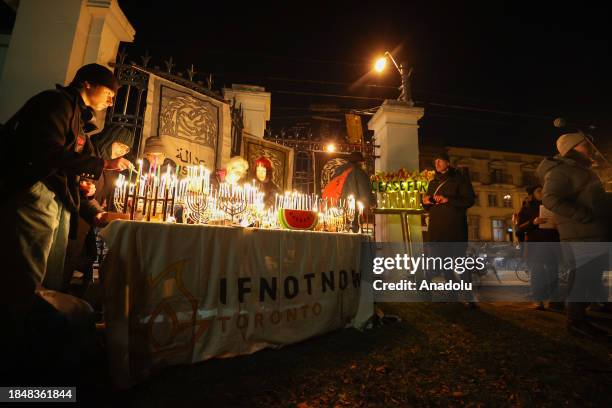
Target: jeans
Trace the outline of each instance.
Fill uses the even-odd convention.
[[[6,288],[11,287],[11,279],[15,282],[23,282],[29,279],[32,287],[42,285],[49,289],[60,290],[62,285],[62,278],[70,221],[70,213],[54,192],[41,182],[37,182],[30,188],[12,195],[0,207],[0,222],[4,229],[3,245],[0,245],[0,259],[5,259],[10,267],[8,274],[13,275],[8,280]]]

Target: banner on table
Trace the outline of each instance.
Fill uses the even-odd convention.
[[[222,156],[229,155],[231,140],[231,120],[229,104],[154,75],[150,73],[148,88],[143,133],[145,137],[140,146],[140,156],[143,155],[146,138],[159,135],[164,146],[165,156],[181,166],[202,164],[212,170],[220,166]]]
[[[179,364],[192,363],[215,357],[226,357],[251,353],[266,347],[276,347],[297,342],[351,324],[361,327],[372,314],[372,303],[361,292],[364,287],[360,267],[361,245],[365,238],[360,235],[251,229],[122,221],[113,223],[102,233],[110,248],[103,265],[108,346],[116,384],[121,387],[129,386],[146,377],[151,370],[161,364]]]

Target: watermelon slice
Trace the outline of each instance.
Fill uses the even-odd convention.
[[[279,213],[278,216],[280,225],[284,228],[295,230],[311,230],[315,228],[317,224],[318,218],[317,212],[303,210],[283,209],[279,209]]]

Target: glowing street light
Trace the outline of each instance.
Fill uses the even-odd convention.
[[[387,58],[386,57],[382,57],[375,61],[374,69],[378,72],[382,72],[385,68],[387,60]]]
[[[330,153],[332,153],[336,151],[336,147],[334,143],[328,143],[325,148],[326,151]]]
[[[390,59],[394,66],[395,66],[401,77],[402,84],[399,88],[401,92],[398,100],[405,102],[411,106],[414,106],[414,101],[412,100],[412,96],[410,84],[410,77],[412,73],[412,67],[408,71],[404,65],[405,64],[398,64],[390,52],[386,51],[383,56],[376,60],[374,68],[379,73],[383,71],[386,65],[387,59]]]

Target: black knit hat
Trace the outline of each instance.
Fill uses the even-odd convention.
[[[134,135],[128,128],[118,125],[111,125],[104,128],[103,131],[93,136],[92,141],[103,159],[110,160],[112,152],[112,143],[115,142],[121,143],[127,145],[131,150],[134,142]]]
[[[526,192],[530,195],[534,195],[533,194],[537,188],[541,188],[543,186],[539,185],[531,185],[533,186],[529,186],[526,188]]]
[[[441,159],[446,161],[450,163],[450,158],[447,152],[445,151],[440,151],[435,154],[434,154],[433,158],[434,162],[436,159]]]
[[[95,63],[82,66],[76,73],[75,76],[70,85],[77,88],[82,88],[85,81],[93,85],[102,85],[112,90],[116,93],[119,88],[119,84],[112,71],[105,67]]]
[[[349,154],[348,159],[348,161],[352,163],[359,163],[364,161],[364,158],[362,153],[358,151],[353,151]]]

